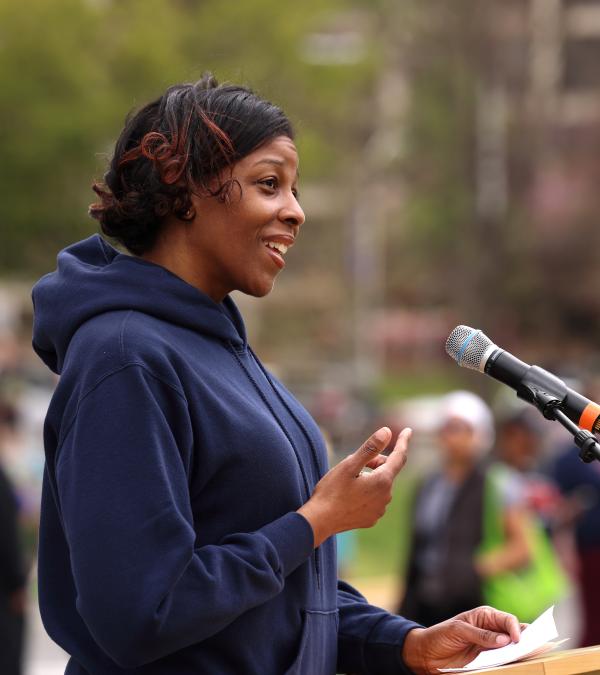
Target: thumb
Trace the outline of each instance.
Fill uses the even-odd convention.
[[[505,633],[501,633],[473,626],[466,622],[461,622],[460,627],[460,636],[464,641],[481,647],[485,649],[492,649],[502,647],[507,645],[511,642],[511,638]]]
[[[363,468],[387,447],[391,439],[392,433],[388,427],[382,427],[372,435],[353,453],[348,458],[348,462],[354,472],[357,473]]]

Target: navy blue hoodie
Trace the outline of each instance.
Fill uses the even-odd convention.
[[[50,636],[71,655],[67,675],[190,675],[194,674],[333,675],[336,671],[377,674],[407,672],[399,658],[405,634],[416,625],[368,604],[355,589],[337,580],[334,537],[314,551],[311,525],[297,512],[327,468],[323,439],[309,414],[262,365],[248,346],[243,321],[230,297],[219,304],[160,266],[118,252],[95,235],[60,252],[57,271],[42,278],[34,288],[34,348],[49,367],[61,376],[47,415],[44,436],[46,456],[39,551],[39,596],[43,622]]]

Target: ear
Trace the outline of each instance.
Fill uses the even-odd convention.
[[[197,211],[194,201],[192,193],[188,193],[176,199],[172,212],[175,217],[179,220],[187,223],[192,221],[195,219]]]
[[[187,222],[193,221],[196,215],[196,210],[194,206],[190,206],[186,211],[181,217],[181,219]]]
[[[241,201],[243,194],[242,187],[239,181],[235,178],[229,178],[222,183],[218,189],[217,198],[221,203],[232,204]]]

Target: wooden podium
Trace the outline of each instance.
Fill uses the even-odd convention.
[[[555,652],[538,658],[480,671],[474,671],[474,675],[523,675],[553,675],[600,674],[600,646]]]

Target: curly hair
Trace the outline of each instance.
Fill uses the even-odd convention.
[[[99,221],[104,234],[119,242],[135,255],[141,255],[152,248],[167,217],[174,216],[184,221],[194,219],[191,194],[214,196],[224,200],[228,198],[235,181],[232,177],[232,168],[236,162],[273,138],[283,135],[293,138],[293,130],[290,122],[280,108],[261,98],[245,86],[221,85],[207,72],[198,82],[171,86],[162,96],[129,115],[115,146],[115,151],[103,181],[94,183],[93,189],[100,199],[89,207],[89,214]],[[226,169],[230,169],[230,177],[214,187],[214,180]]]

